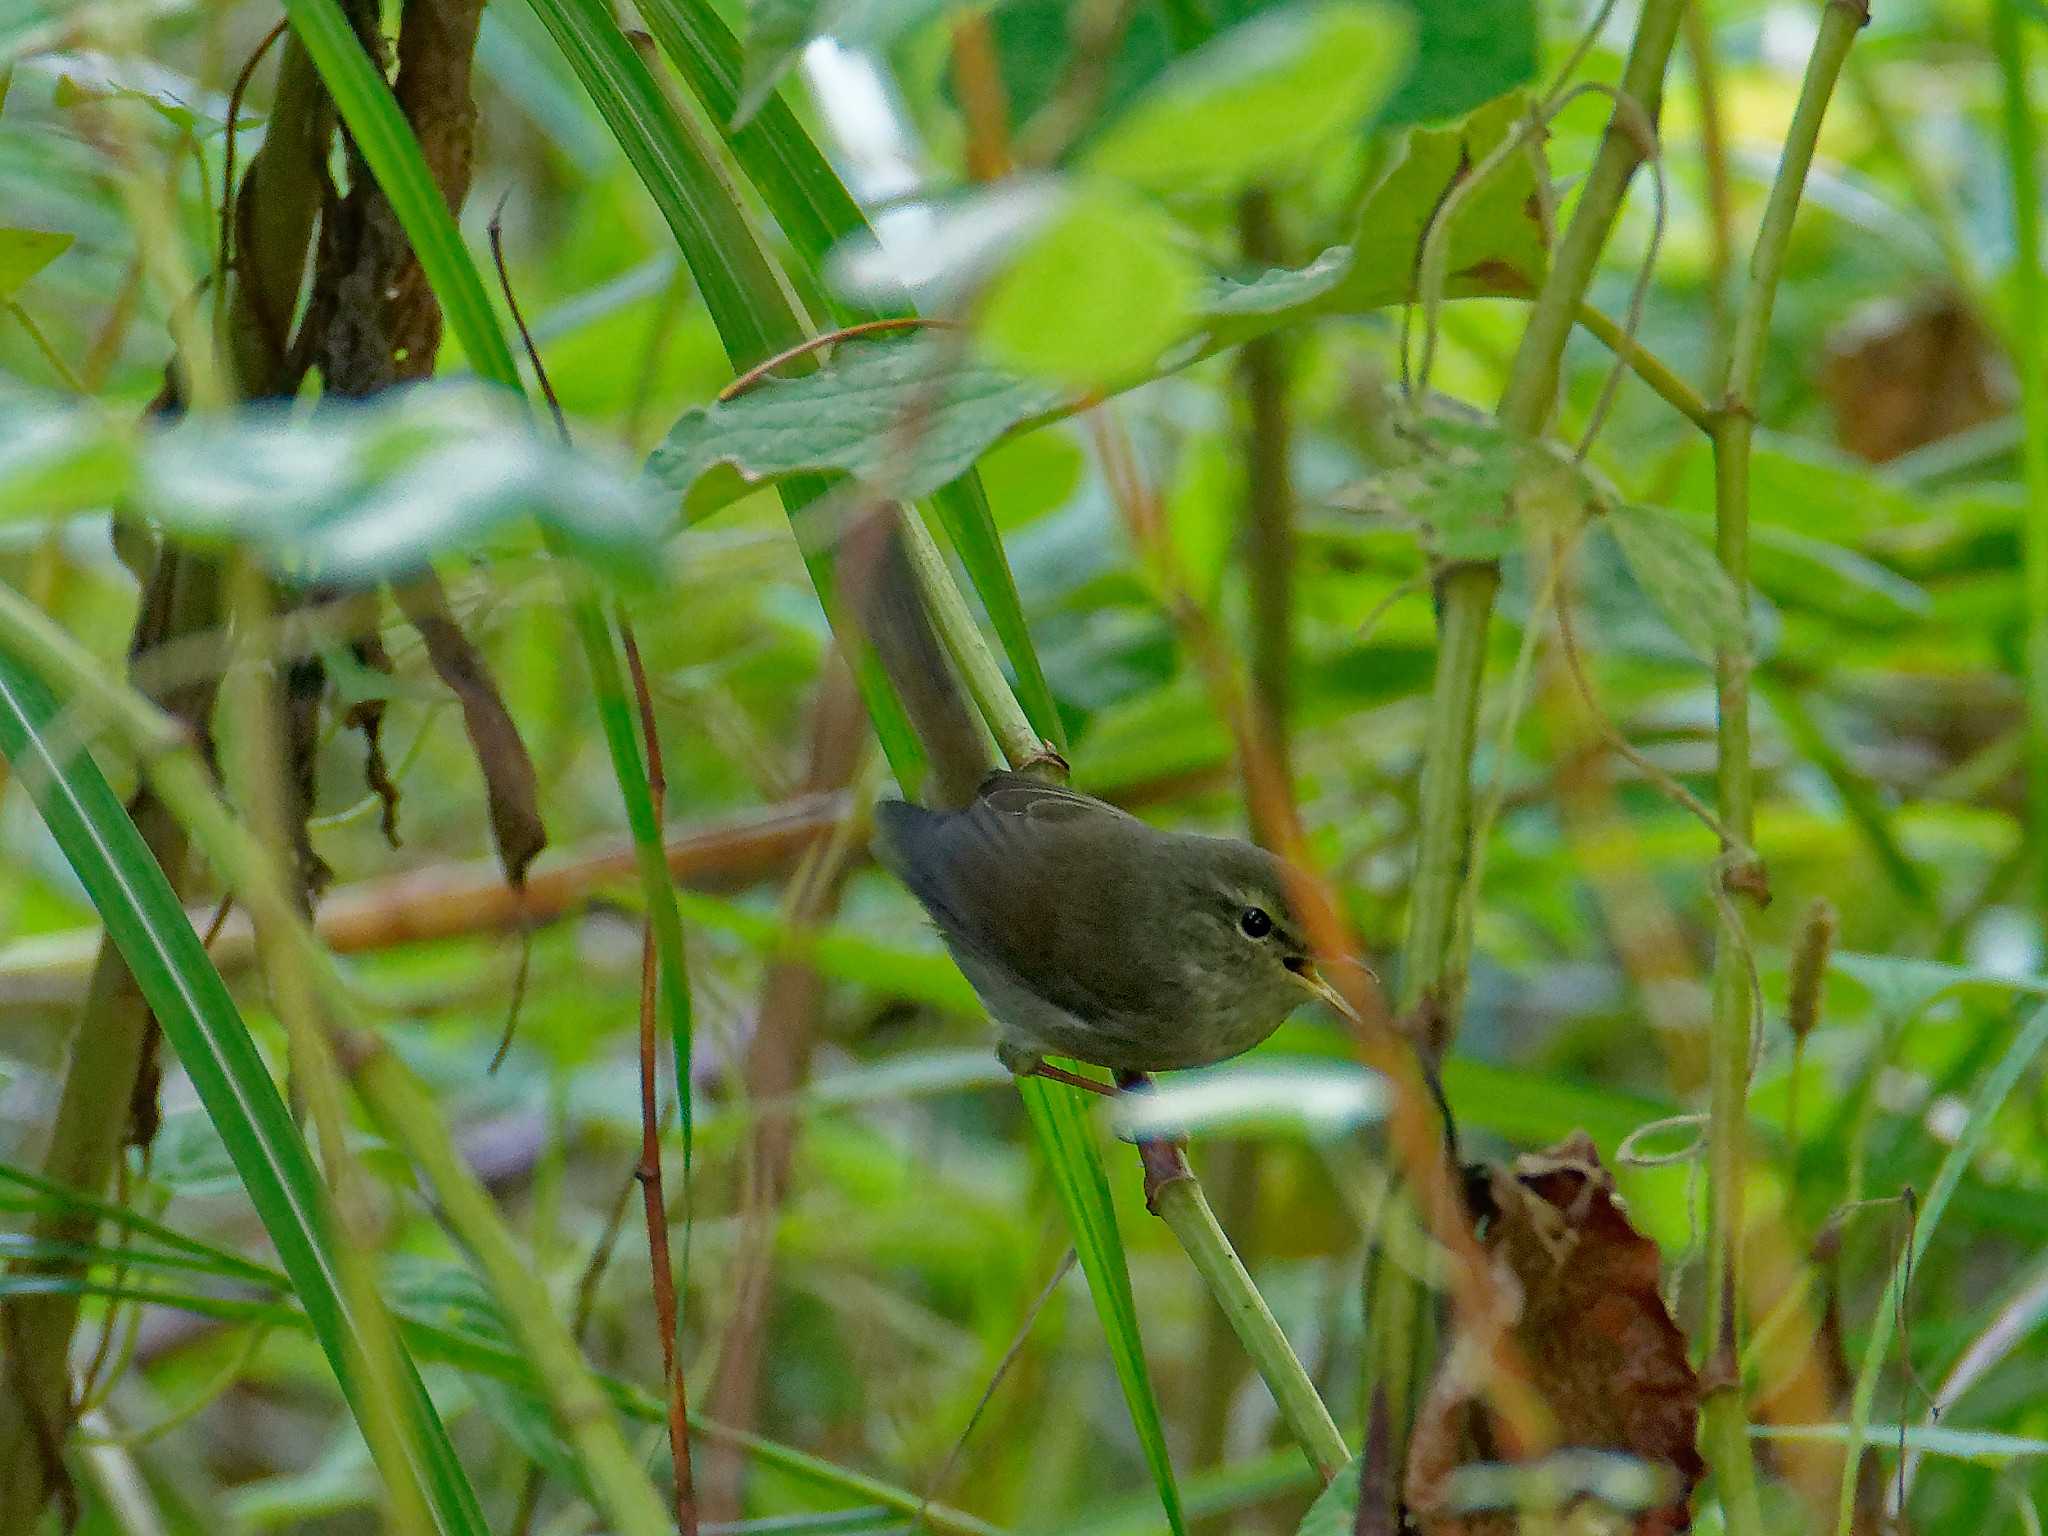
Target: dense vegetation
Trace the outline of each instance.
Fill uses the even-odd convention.
[[[30,4],[0,18],[0,1363],[0,1531],[1248,1531],[1445,1531],[2038,1532],[2048,1484],[2048,982],[2048,396],[2039,238],[2042,17],[2018,0],[1460,0],[998,0],[987,6],[695,0],[321,0]],[[1159,1084],[1199,1185],[1111,1105],[1001,1069],[975,995],[865,844],[877,795],[943,793],[1002,755],[1169,825],[1258,835],[1323,883],[1322,925],[1377,973],[1330,972],[1362,1020],[1306,1009],[1246,1058]],[[862,606],[897,576],[950,657],[913,669],[863,643]],[[1415,1064],[1438,1057],[1466,1171],[1445,1166]]]

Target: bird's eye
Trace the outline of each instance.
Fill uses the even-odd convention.
[[[1245,909],[1239,919],[1241,931],[1248,937],[1255,940],[1262,939],[1273,931],[1274,923],[1270,915],[1262,909],[1254,906]]]

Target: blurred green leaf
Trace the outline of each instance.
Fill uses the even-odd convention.
[[[1201,284],[1201,269],[1181,247],[1171,223],[1144,204],[1099,182],[1076,186],[1040,224],[1016,244],[975,308],[977,330],[992,357],[1025,373],[1084,387],[1111,385],[1151,372],[1167,349],[1189,329]]]
[[[418,570],[436,554],[468,551],[531,518],[584,560],[622,582],[647,581],[664,520],[658,503],[636,479],[593,454],[564,447],[502,395],[461,386],[428,384],[385,393],[366,405],[328,403],[310,420],[284,407],[251,406],[226,419],[194,420],[153,436],[135,493],[137,508],[189,537],[253,545],[277,566],[306,579],[361,581]]]
[[[1381,120],[1391,124],[1441,120],[1466,112],[1508,91],[1534,82],[1539,59],[1540,37],[1535,0],[1399,0],[1413,16],[1416,39],[1413,62],[1387,104]]]
[[[1395,527],[1414,528],[1432,557],[1444,562],[1495,561],[1519,550],[1531,539],[1567,539],[1587,516],[1606,508],[1606,489],[1553,443],[1522,438],[1488,417],[1456,402],[1438,400],[1422,411],[1400,410],[1392,417],[1383,454],[1388,464],[1333,497],[1333,503]]]
[[[0,227],[0,304],[12,301],[28,281],[70,247],[75,237],[71,233],[27,228]]]
[[[1024,424],[1063,411],[1071,393],[964,357],[956,346],[942,340],[856,341],[843,344],[827,367],[791,380],[766,380],[734,398],[687,410],[650,458],[648,470],[655,482],[683,497],[692,521],[760,486],[805,473],[841,473],[907,498],[920,497],[960,476],[996,441]],[[906,454],[902,424],[921,417],[925,425]]]
[[[199,132],[216,132],[224,128],[229,100],[163,63],[138,55],[115,55],[88,49],[37,55],[30,63],[35,70],[55,77],[54,101],[61,108],[84,102],[125,99],[143,102],[174,127]],[[244,106],[238,116],[238,128],[244,130],[261,124],[261,114]]]
[[[1410,56],[1412,29],[1408,16],[1391,6],[1354,0],[1320,0],[1265,12],[1220,34],[1166,70],[1106,128],[1086,157],[1091,168],[1159,193],[1226,192],[1277,172],[1300,174],[1305,159],[1322,144],[1347,130],[1356,130],[1376,112]]]
[[[137,469],[134,435],[103,412],[52,397],[0,392],[0,523],[19,518],[40,520],[108,507],[126,494]]]
[[[1739,645],[1745,628],[1739,597],[1711,548],[1685,521],[1661,509],[1625,503],[1609,508],[1603,524],[1614,537],[1629,568],[1663,615],[1699,659],[1711,666],[1718,648]]]

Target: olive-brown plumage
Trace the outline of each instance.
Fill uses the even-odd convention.
[[[877,806],[876,856],[918,897],[999,1027],[998,1054],[1014,1072],[1031,1073],[1047,1053],[1068,1056],[1124,1073],[1204,1066],[1237,1055],[1264,1040],[1296,1006],[1316,995],[1342,1005],[1318,975],[1287,900],[1283,867],[1271,854],[1240,840],[1161,830],[1090,796],[997,771],[962,811],[942,812],[891,801]]]

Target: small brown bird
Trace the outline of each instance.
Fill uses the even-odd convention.
[[[1065,1055],[1127,1074],[1197,1067],[1234,1057],[1266,1039],[1296,1006],[1317,997],[1349,1016],[1351,1010],[1316,970],[1312,952],[1287,901],[1284,867],[1272,854],[1242,840],[1160,830],[1093,797],[1003,770],[990,775],[962,811],[932,811],[898,801],[876,806],[877,858],[917,896],[999,1027],[998,1056],[1013,1073],[1045,1075],[1105,1093],[1104,1085],[1044,1065],[1045,1054]]]

